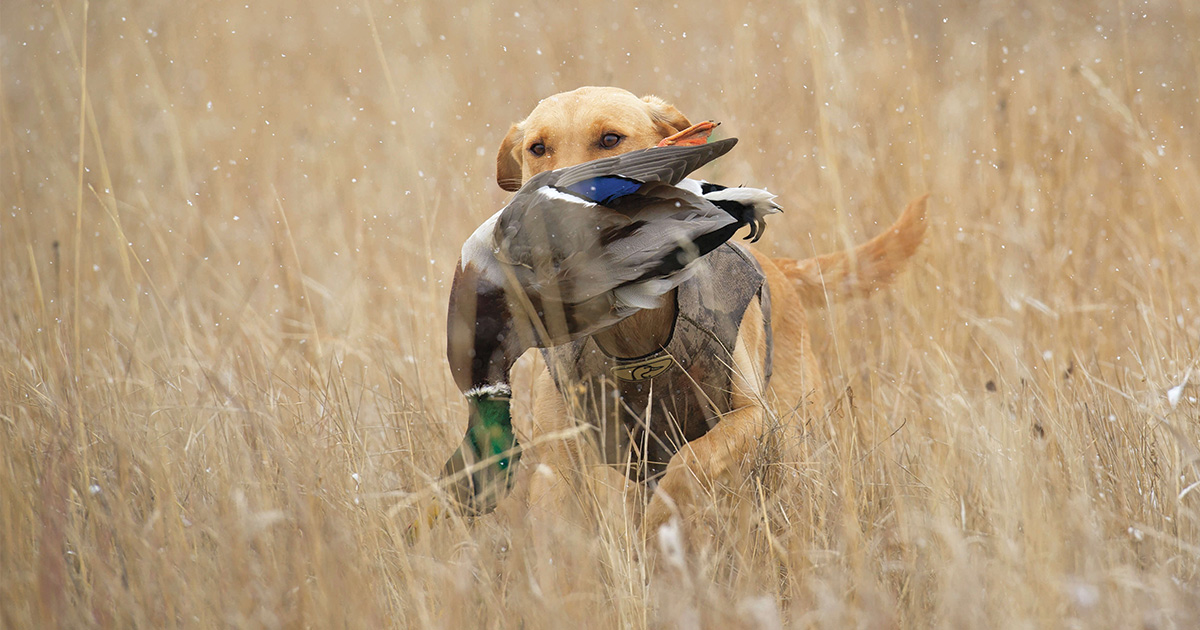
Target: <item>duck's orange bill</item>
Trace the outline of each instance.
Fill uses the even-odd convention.
[[[712,121],[703,121],[661,140],[657,146],[661,147],[666,146],[689,146],[702,145],[706,143],[710,134],[720,124]]]

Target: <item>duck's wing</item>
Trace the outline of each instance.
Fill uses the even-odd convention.
[[[606,203],[621,196],[636,193],[640,184],[660,182],[675,185],[693,171],[727,153],[737,142],[736,137],[700,145],[655,147],[597,160],[555,171],[556,176],[548,183],[558,189],[576,194],[596,203]]]
[[[625,282],[637,282],[665,276],[679,271],[699,257],[705,255],[731,238],[740,226],[737,218],[700,196],[681,188],[664,184],[647,185],[637,196],[630,196],[613,205],[612,209],[626,216],[633,217],[633,223],[605,245],[605,252],[608,263],[613,269],[622,270]]]
[[[522,290],[539,298],[545,304],[568,310],[595,300],[628,284],[657,279],[668,281],[654,284],[665,294],[679,284],[669,277],[729,239],[739,226],[737,220],[699,195],[662,183],[652,183],[606,207],[551,189],[528,194],[518,220],[501,215],[495,230],[497,260],[505,264]],[[638,300],[644,309],[649,299]]]

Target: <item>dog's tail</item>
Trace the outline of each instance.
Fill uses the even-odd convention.
[[[867,242],[852,249],[802,260],[778,259],[772,260],[793,283],[803,303],[807,306],[823,306],[829,301],[867,295],[889,283],[920,245],[926,231],[925,214],[928,194],[911,202],[890,228]]]

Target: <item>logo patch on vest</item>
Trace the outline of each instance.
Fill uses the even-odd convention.
[[[611,369],[612,374],[619,380],[632,382],[643,381],[651,379],[667,370],[673,363],[673,358],[668,355],[658,355],[649,358],[627,363],[622,363]]]

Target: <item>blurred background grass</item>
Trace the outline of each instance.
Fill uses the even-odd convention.
[[[641,5],[616,3],[216,2],[2,2],[0,14],[0,627],[514,627],[690,625],[741,627],[1197,627],[1200,617],[1196,385],[1175,386],[1200,379],[1200,159],[1200,7],[1184,0],[1092,2],[911,2]],[[591,83],[664,96],[694,120],[715,119],[743,144],[705,173],[713,180],[770,187],[786,206],[762,244],[777,256],[804,257],[859,243],[888,225],[909,198],[931,190],[930,237],[909,270],[880,297],[810,314],[834,410],[809,422],[808,454],[783,494],[744,501],[751,525],[741,536],[719,531],[683,570],[651,581],[627,514],[596,513],[594,529],[554,531],[555,547],[538,547],[518,497],[471,527],[454,522],[410,548],[403,538],[412,503],[461,435],[464,408],[445,367],[443,318],[449,280],[462,240],[505,200],[494,181],[494,154],[505,131],[545,96]]]

